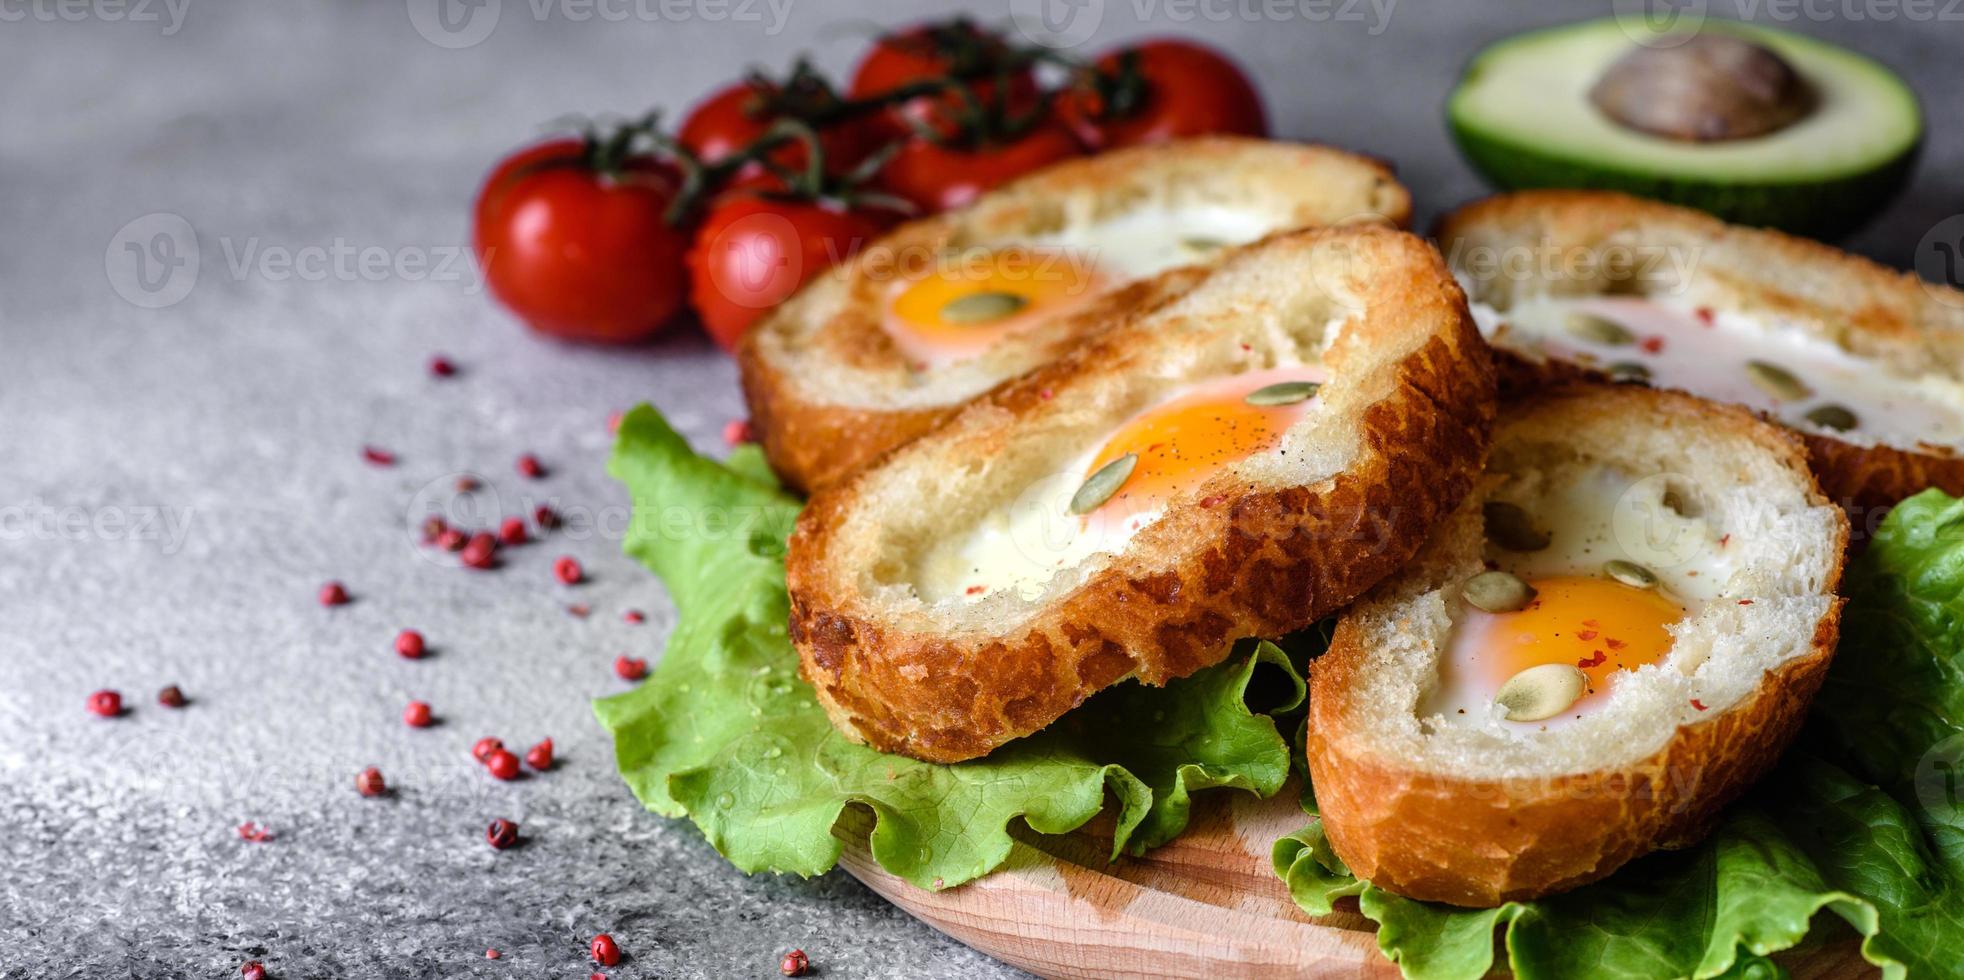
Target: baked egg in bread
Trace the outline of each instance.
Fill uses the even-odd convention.
[[[1438,255],[1411,235],[1372,225],[1279,235],[1236,250],[1198,276],[1180,295],[1132,312],[1071,353],[959,411],[946,424],[810,500],[790,541],[787,563],[792,638],[804,672],[838,729],[881,750],[944,763],[973,758],[1047,725],[1097,691],[1130,677],[1156,686],[1222,660],[1237,638],[1286,634],[1338,609],[1408,559],[1432,524],[1469,491],[1483,455],[1492,414],[1492,367]]]
[[[738,357],[753,422],[769,460],[790,485],[808,489],[823,485],[930,429],[977,395],[1067,353],[1112,317],[1174,297],[1201,277],[1161,275],[1169,270],[1207,265],[1227,249],[1285,230],[1353,222],[1405,223],[1410,198],[1381,163],[1328,148],[1237,137],[1210,137],[1129,149],[1061,163],[991,192],[966,209],[905,224],[816,280],[760,322],[739,345]]]
[[[1902,498],[1931,486],[1964,492],[1964,294],[1811,242],[1772,232],[1727,225],[1699,212],[1608,193],[1550,191],[1501,196],[1465,207],[1441,223],[1440,242],[1468,293],[1483,333],[1501,354],[1503,388],[1523,387],[1588,376],[1675,389],[1752,409],[1801,432],[1827,495],[1873,519]]]
[[[1324,827],[1338,856],[1361,878],[1406,897],[1482,908],[1562,891],[1599,879],[1652,849],[1689,846],[1707,833],[1720,810],[1769,768],[1796,732],[1832,658],[1841,601],[1837,597],[1847,520],[1818,490],[1799,438],[1738,408],[1635,386],[1580,385],[1544,391],[1503,407],[1482,484],[1439,528],[1414,561],[1341,616],[1328,651],[1313,663],[1306,755]]]

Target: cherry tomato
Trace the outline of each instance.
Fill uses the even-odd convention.
[[[907,141],[881,171],[881,184],[889,190],[927,213],[963,207],[987,191],[1031,171],[1083,153],[1078,141],[1063,124],[1046,120],[1011,142],[967,148],[940,145],[918,138]]]
[[[680,184],[671,169],[651,160],[631,160],[616,177],[598,174],[587,164],[582,141],[565,138],[515,152],[493,170],[476,201],[473,246],[492,293],[534,330],[568,339],[610,343],[634,342],[656,334],[680,308],[684,297],[686,234],[665,224],[664,215]]]
[[[1104,119],[1099,116],[1119,110],[1099,94],[1079,88],[1066,94],[1058,108],[1080,138],[1093,149],[1116,148],[1213,133],[1267,136],[1267,117],[1256,89],[1233,61],[1213,49],[1184,40],[1161,39],[1110,52],[1097,59],[1096,66],[1105,73],[1120,71],[1130,54],[1135,55],[1134,67],[1144,87],[1130,111]]]
[[[1026,66],[1009,72],[1007,89],[999,93],[997,68],[1010,49],[1000,36],[965,20],[920,25],[880,37],[856,67],[848,93],[857,100],[878,96],[908,84],[959,74],[969,80],[966,86],[980,105],[989,106],[1000,96],[1007,114],[1026,112],[1038,102],[1039,90],[1033,72]],[[908,135],[914,131],[908,120],[930,125],[937,133],[952,134],[967,103],[959,93],[953,91],[910,99],[895,107],[888,123],[892,135]]]
[[[717,91],[702,100],[683,121],[677,139],[707,164],[719,163],[765,134],[776,120],[770,117],[754,115],[751,108],[765,93],[748,82],[739,82]],[[871,119],[846,119],[817,130],[828,174],[844,175],[878,147],[882,134]],[[802,141],[792,141],[771,152],[772,161],[791,170],[802,170],[808,163],[808,150]],[[762,171],[761,166],[745,167],[746,173]]]
[[[842,208],[826,203],[777,199],[751,192],[725,194],[710,208],[688,257],[693,305],[707,331],[725,350],[733,350],[743,333],[768,311],[835,262],[845,258],[876,237],[898,217],[882,210]]]

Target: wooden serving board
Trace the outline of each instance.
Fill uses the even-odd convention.
[[[1265,802],[1235,791],[1197,794],[1190,828],[1171,844],[1109,865],[1109,824],[1059,838],[1023,832],[1003,868],[974,882],[939,892],[920,889],[881,870],[865,847],[870,816],[842,822],[839,834],[847,842],[841,863],[851,874],[913,917],[990,956],[1043,977],[1397,977],[1400,971],[1377,950],[1372,923],[1350,908],[1317,918],[1300,911],[1271,867],[1272,842],[1304,826],[1293,784]],[[1777,958],[1799,980],[1836,980],[1876,976],[1851,937],[1805,953]]]

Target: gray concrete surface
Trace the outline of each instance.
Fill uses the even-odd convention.
[[[587,700],[622,688],[608,666],[624,650],[655,656],[672,613],[657,584],[616,550],[624,495],[603,474],[609,412],[650,398],[704,446],[739,409],[732,367],[689,328],[641,350],[577,349],[528,336],[481,295],[470,264],[458,263],[469,201],[488,163],[559,114],[684,104],[753,61],[780,66],[801,49],[844,71],[869,27],[934,13],[934,3],[686,2],[602,7],[627,17],[580,19],[575,0],[502,0],[500,17],[445,34],[423,0],[353,4],[8,0],[0,5],[0,637],[0,977],[222,977],[259,958],[279,977],[584,977],[586,937],[610,930],[630,955],[614,977],[766,977],[785,948],[805,947],[826,977],[987,977],[1014,973],[914,922],[839,873],[812,881],[747,878],[726,866],[688,825],[643,813],[617,779]],[[1482,192],[1441,129],[1441,102],[1464,57],[1479,44],[1524,27],[1606,13],[1608,0],[1587,4],[1307,4],[1092,0],[1093,46],[1169,30],[1214,40],[1253,67],[1281,133],[1359,148],[1395,160],[1430,215]],[[1934,7],[1727,0],[1714,13],[1758,12],[1876,54],[1906,73],[1929,107],[1932,130],[1915,187],[1852,246],[1898,266],[1938,220],[1964,210],[1964,26]],[[483,575],[441,566],[411,544],[404,515],[463,471],[484,475],[487,513],[550,499],[583,524]],[[489,732],[521,745],[550,734],[563,760],[557,772],[509,785],[491,783],[467,757],[470,741]],[[196,275],[144,281],[126,244],[150,244],[162,231],[200,259]],[[497,855],[480,838],[492,816],[521,820],[529,846]],[[135,710],[111,722],[84,713],[84,696],[98,687],[121,688]],[[389,641],[403,625],[423,629],[435,653],[419,663],[397,659]],[[386,801],[357,798],[351,777],[372,763],[400,789]],[[547,570],[558,553],[581,557],[593,580],[567,590]],[[432,701],[443,725],[413,732],[397,721],[409,698]],[[356,602],[324,611],[314,592],[327,579],[345,580]],[[511,462],[536,451],[553,471],[542,483],[518,479]],[[441,350],[464,367],[457,380],[431,381],[423,363]],[[274,830],[272,842],[243,843],[233,829],[251,819]],[[390,470],[362,463],[365,442],[400,454]],[[180,712],[153,704],[168,682],[193,698]],[[388,269],[335,257],[379,249]]]

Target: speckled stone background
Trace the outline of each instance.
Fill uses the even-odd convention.
[[[655,581],[617,552],[624,495],[603,473],[609,412],[649,398],[705,447],[740,409],[731,365],[690,328],[641,350],[584,350],[531,337],[490,304],[462,251],[475,184],[498,155],[562,113],[683,105],[753,61],[780,66],[801,49],[844,72],[872,27],[946,10],[928,2],[508,0],[323,3],[192,0],[0,1],[0,977],[222,977],[259,958],[279,977],[585,977],[587,936],[610,930],[629,954],[613,977],[767,977],[784,949],[805,947],[826,977],[973,978],[1014,973],[918,924],[839,873],[811,881],[745,877],[726,866],[687,824],[644,813],[618,780],[588,700],[623,688],[608,667],[619,652],[657,656],[672,612]],[[1235,51],[1256,73],[1280,133],[1354,147],[1395,160],[1421,202],[1421,219],[1482,192],[1441,129],[1441,102],[1467,53],[1515,29],[1606,13],[1610,5],[1087,0],[1070,26],[1091,48],[1150,33],[1192,33]],[[1964,10],[1860,0],[1797,4],[1713,0],[1715,16],[1753,13],[1872,52],[1905,73],[1930,110],[1931,134],[1915,186],[1852,246],[1904,267],[1934,225],[1964,208]],[[551,501],[575,523],[489,574],[455,570],[414,545],[409,520],[467,472],[482,474],[479,514],[515,513]],[[552,735],[562,763],[550,774],[498,785],[469,760],[468,745],[487,732],[523,746]],[[84,713],[84,696],[100,686],[121,689],[134,710],[111,722]],[[523,822],[527,846],[494,854],[481,832],[494,815]],[[434,653],[418,663],[394,656],[390,637],[404,625],[425,631]],[[351,779],[378,764],[398,790],[385,801],[358,798]],[[568,590],[548,573],[560,553],[583,559],[592,581]],[[397,720],[411,697],[431,701],[443,723],[418,732]],[[314,593],[329,578],[346,581],[354,604],[323,610]],[[543,482],[519,479],[512,460],[531,450],[551,469]],[[438,382],[423,367],[435,351],[454,357],[463,374]],[[250,819],[273,830],[271,842],[244,843],[233,828]],[[398,453],[393,469],[364,464],[363,443]],[[172,682],[192,698],[176,712],[153,701]],[[1005,22],[1011,9],[998,0],[973,12]]]

